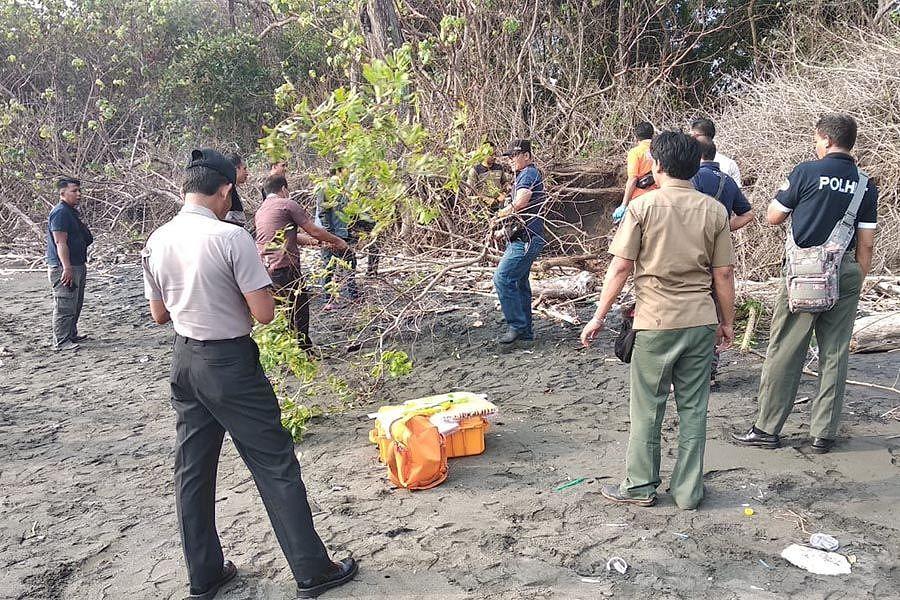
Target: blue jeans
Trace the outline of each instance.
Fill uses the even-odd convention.
[[[532,295],[529,279],[531,266],[545,245],[545,239],[534,235],[529,242],[521,240],[509,242],[494,275],[493,280],[507,324],[526,338],[533,337],[532,322]]]

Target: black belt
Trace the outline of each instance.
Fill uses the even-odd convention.
[[[216,340],[199,340],[183,336],[179,334],[176,334],[176,343],[183,343],[185,344],[202,346],[223,344],[235,342],[244,342],[250,340],[250,335],[242,336],[235,338]]]

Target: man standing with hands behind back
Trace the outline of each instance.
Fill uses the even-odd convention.
[[[854,232],[841,260],[838,277],[838,299],[832,308],[824,312],[794,312],[789,308],[787,283],[780,286],[772,318],[770,337],[758,392],[759,411],[755,423],[743,434],[733,433],[732,438],[737,444],[771,449],[779,447],[782,428],[793,409],[806,359],[811,337],[815,333],[818,349],[820,390],[810,406],[810,450],[818,455],[829,452],[835,444],[842,409],[849,358],[849,347],[863,283],[871,267],[877,223],[878,188],[873,182],[867,180],[865,190],[859,190],[861,174],[850,152],[856,144],[858,123],[848,114],[826,114],[819,119],[814,128],[815,152],[818,160],[801,163],[794,168],[767,209],[767,222],[772,225],[781,225],[790,217],[790,229],[796,246],[808,249],[826,243],[836,225],[846,219]],[[849,214],[857,190],[860,195],[854,216]]]
[[[678,508],[695,509],[703,498],[703,462],[705,449],[709,379],[715,339],[726,346],[733,341],[734,297],[733,250],[728,218],[721,204],[711,197],[696,191],[690,181],[700,167],[700,148],[698,142],[682,132],[669,131],[658,134],[651,143],[652,173],[660,188],[631,202],[608,251],[614,256],[608,270],[595,316],[582,330],[581,341],[586,348],[603,327],[603,320],[633,272],[636,304],[634,327],[636,332],[630,370],[630,429],[626,460],[626,475],[621,485],[604,485],[600,493],[612,502],[649,507],[657,502],[656,490],[660,483],[661,428],[671,385],[679,417],[678,453],[669,488]],[[713,290],[721,308],[721,322],[712,298]]]
[[[160,325],[172,320],[176,334],[170,375],[171,401],[176,413],[175,487],[177,514],[190,585],[190,599],[209,600],[237,574],[235,564],[225,560],[215,524],[216,472],[226,430],[252,474],[280,544],[296,580],[300,597],[314,597],[355,577],[358,564],[351,558],[334,564],[316,532],[291,437],[281,425],[278,401],[259,361],[259,350],[250,335],[254,319],[266,324],[274,318],[274,300],[270,289],[271,281],[256,252],[255,242],[247,231],[222,221],[231,206],[231,191],[236,181],[235,165],[216,150],[193,150],[183,187],[185,205],[178,215],[151,235],[142,254],[145,288],[153,320]]]
[[[78,335],[77,324],[83,306],[86,280],[87,247],[93,242],[92,234],[82,221],[76,208],[79,204],[81,196],[80,181],[72,178],[61,178],[57,183],[60,202],[51,210],[48,221],[46,259],[48,266],[48,275],[54,296],[53,325],[54,348],[58,351],[74,350],[79,347],[78,343],[87,337]]]

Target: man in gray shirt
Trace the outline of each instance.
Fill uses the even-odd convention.
[[[177,440],[175,466],[176,507],[190,585],[190,599],[210,599],[237,574],[235,564],[225,560],[215,525],[215,496],[217,464],[226,430],[253,476],[281,546],[297,582],[300,597],[314,597],[355,577],[358,566],[352,558],[333,563],[316,532],[290,435],[281,427],[278,401],[259,361],[259,350],[250,335],[254,319],[266,324],[275,317],[270,279],[257,254],[255,243],[247,231],[222,221],[231,206],[231,191],[236,181],[235,166],[219,152],[207,149],[193,151],[183,187],[185,205],[178,215],[151,235],[142,254],[145,290],[153,320],[160,325],[172,320],[176,335],[170,379],[171,400],[177,416]]]

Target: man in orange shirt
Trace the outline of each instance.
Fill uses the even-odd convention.
[[[629,202],[647,192],[658,188],[652,177],[651,169],[652,161],[649,150],[654,131],[652,124],[648,122],[640,122],[635,127],[635,136],[638,142],[627,154],[627,181],[622,203],[613,213],[613,223],[619,223],[622,219]]]

